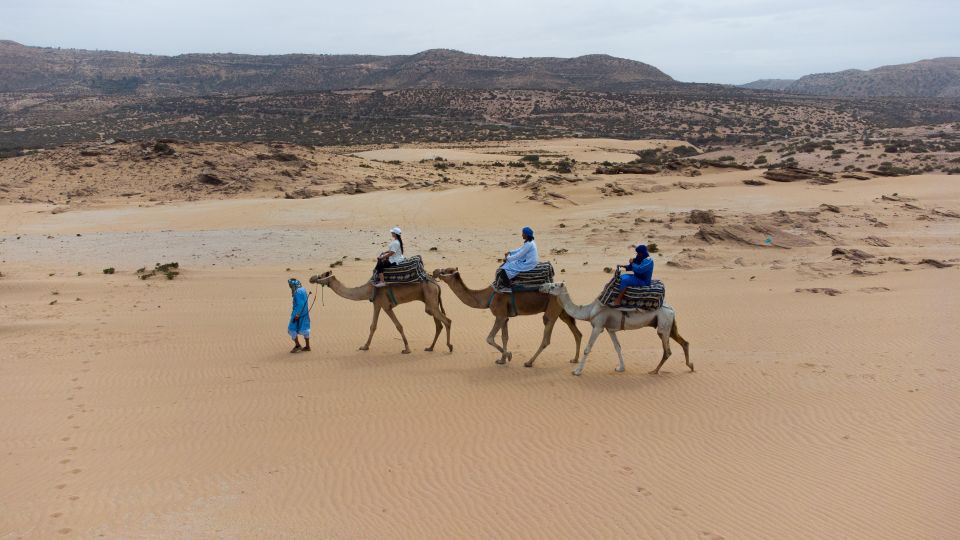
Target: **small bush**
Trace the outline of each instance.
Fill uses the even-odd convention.
[[[115,269],[112,267],[107,268],[103,269],[103,274],[113,274],[115,273]]]

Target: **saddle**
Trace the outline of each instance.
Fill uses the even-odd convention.
[[[522,292],[531,291],[539,291],[539,287],[543,284],[553,282],[555,272],[550,262],[540,262],[531,270],[519,273],[512,279],[509,286],[502,282],[500,273],[497,274],[493,284],[494,289],[498,291]]]
[[[431,280],[430,276],[426,273],[421,256],[418,255],[407,258],[402,262],[394,266],[383,269],[384,278],[384,282],[388,284],[399,284],[423,282]],[[379,278],[375,270],[370,281],[377,282]]]
[[[653,280],[649,286],[627,287],[620,306],[612,306],[613,301],[619,296],[619,289],[620,275],[618,274],[606,284],[599,297],[600,304],[626,311],[633,311],[638,310],[651,311],[659,309],[663,305],[665,294],[665,288],[661,280]]]

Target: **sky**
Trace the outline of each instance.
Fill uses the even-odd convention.
[[[790,1],[730,0],[485,0],[470,2],[451,0],[257,0],[0,0],[0,39],[10,39],[26,45],[107,50],[169,55],[195,52],[360,54],[410,54],[431,48],[449,48],[477,54],[520,57],[539,56],[571,57],[599,52],[649,63],[680,81],[739,84],[762,78],[789,78],[853,68],[864,69],[944,56],[960,56],[960,0],[800,0]]]

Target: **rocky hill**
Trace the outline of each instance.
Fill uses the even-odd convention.
[[[793,79],[761,79],[746,84],[740,85],[740,87],[757,90],[765,90],[782,91],[796,81]]]
[[[742,85],[743,87],[761,90],[776,90],[797,94],[806,94],[837,97],[960,97],[960,57],[945,57],[904,64],[885,66],[866,71],[853,69],[839,72],[807,75],[794,81],[773,79],[765,79]]]
[[[364,88],[381,90],[419,88],[580,90],[597,91],[629,91],[633,84],[673,80],[655,67],[640,62],[603,55],[591,55],[574,58],[516,58],[481,56],[450,50],[430,50],[412,55],[382,56],[360,55],[315,55],[299,54],[264,56],[229,54],[189,54],[177,56],[159,56],[117,52],[29,47],[10,41],[0,41],[0,92],[38,92],[71,96],[94,95],[137,95],[145,97],[194,96],[216,94],[247,95],[286,92],[305,92]]]

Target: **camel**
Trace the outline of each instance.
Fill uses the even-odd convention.
[[[334,276],[332,271],[327,271],[322,274],[313,276],[308,281],[324,286],[328,286],[338,295],[349,300],[360,301],[372,301],[374,309],[370,332],[366,343],[359,349],[364,351],[368,350],[376,330],[380,311],[385,311],[395,325],[402,338],[404,346],[403,355],[411,352],[401,324],[393,311],[394,306],[415,301],[424,302],[426,313],[433,317],[436,328],[436,333],[430,346],[425,351],[432,351],[440,335],[442,327],[446,329],[447,346],[452,353],[453,347],[450,341],[450,330],[452,322],[446,315],[442,302],[440,285],[434,281],[388,285],[384,287],[374,287],[370,281],[359,287],[346,287]]]
[[[662,341],[663,355],[659,364],[649,374],[657,374],[665,362],[671,355],[669,339],[673,338],[683,348],[686,365],[692,373],[695,369],[689,358],[689,344],[678,332],[674,310],[665,304],[655,311],[623,311],[601,304],[598,298],[588,305],[578,305],[574,304],[563,282],[543,284],[540,288],[541,292],[548,293],[559,299],[566,313],[575,319],[589,321],[592,326],[592,332],[579,363],[572,373],[576,376],[581,375],[593,346],[600,333],[606,330],[612,341],[619,358],[619,364],[615,371],[621,372],[625,370],[623,354],[616,333],[621,330],[631,330],[650,326],[655,328]]]
[[[575,320],[565,313],[558,300],[538,291],[516,292],[512,300],[510,294],[495,293],[492,285],[480,290],[469,289],[464,283],[457,268],[435,269],[432,276],[443,280],[466,306],[478,309],[488,309],[496,317],[494,325],[486,339],[487,342],[501,353],[501,358],[495,362],[501,366],[512,359],[512,353],[507,350],[509,317],[516,315],[530,315],[543,313],[544,332],[541,344],[535,354],[523,366],[532,367],[536,359],[549,344],[553,328],[559,317],[570,329],[576,341],[576,352],[570,363],[576,363],[579,356],[582,335],[576,326]],[[502,348],[494,339],[499,330],[501,334]]]

